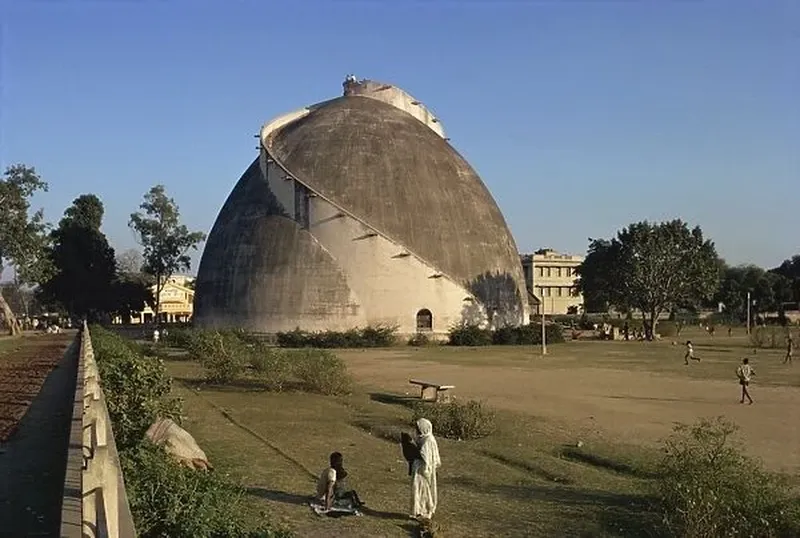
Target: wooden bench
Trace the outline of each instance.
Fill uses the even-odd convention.
[[[435,392],[433,401],[446,403],[450,401],[450,390],[456,387],[453,385],[446,385],[411,379],[408,383],[421,386],[420,399],[425,401],[425,391],[428,389],[434,389]]]

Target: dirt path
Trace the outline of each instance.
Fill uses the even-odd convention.
[[[11,353],[0,357],[0,396],[4,401],[4,424],[12,424],[3,430],[13,434],[0,445],[0,537],[43,536],[57,535],[60,522],[61,502],[66,463],[66,452],[74,389],[77,353],[64,354],[73,335],[36,336],[38,342],[25,342],[20,353]]]
[[[741,427],[742,439],[748,444],[753,455],[761,458],[773,469],[800,474],[800,426],[786,414],[800,406],[800,390],[795,387],[754,386],[755,406],[739,405],[736,383],[713,380],[691,380],[670,374],[581,366],[564,368],[506,364],[499,366],[470,366],[376,356],[370,353],[355,353],[344,356],[359,382],[389,392],[403,394],[416,392],[408,383],[409,376],[456,384],[458,397],[480,399],[500,408],[566,422],[574,426],[577,437],[587,430],[630,442],[655,443],[667,436],[675,422],[692,422],[701,417],[727,416]]]

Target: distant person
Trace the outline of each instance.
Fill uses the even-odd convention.
[[[742,396],[740,402],[742,405],[747,397],[750,405],[754,402],[749,393],[748,388],[751,378],[755,373],[751,366],[749,364],[749,358],[744,358],[741,365],[737,369],[736,373],[742,388]]]
[[[701,359],[695,356],[693,346],[691,341],[687,339],[686,344],[686,350],[684,360],[685,358],[685,364],[688,365],[690,359],[695,360],[699,362]]]
[[[792,363],[793,351],[793,339],[791,331],[789,331],[787,337],[787,349],[785,358],[783,362],[785,365],[786,363],[790,364]]]
[[[152,338],[153,338],[153,342],[157,344],[159,341],[160,337],[160,333],[158,329],[157,328],[153,331]]]
[[[730,337],[732,336],[732,326],[728,326],[727,333],[729,338]]]
[[[335,452],[329,455],[329,467],[322,471],[317,484],[316,500],[322,504],[326,511],[336,508],[348,510],[356,510],[364,505],[355,491],[346,489],[346,484],[345,480],[348,475],[347,471],[343,468],[343,455],[339,452]]]
[[[432,519],[438,504],[437,471],[441,464],[437,441],[433,435],[433,427],[431,421],[421,417],[416,423],[418,436],[416,444],[419,449],[420,456],[412,462],[412,510],[411,517],[415,519]]]

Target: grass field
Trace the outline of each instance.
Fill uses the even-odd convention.
[[[743,335],[708,337],[690,333],[702,362],[683,365],[683,348],[670,342],[573,342],[550,347],[547,357],[530,347],[454,348],[445,347],[339,351],[359,384],[353,395],[337,398],[290,392],[276,395],[251,387],[215,389],[201,384],[202,371],[196,364],[180,360],[168,363],[179,394],[185,399],[186,425],[217,466],[240,476],[251,492],[254,518],[262,513],[295,529],[299,536],[408,536],[409,482],[398,444],[384,437],[408,427],[411,414],[405,404],[418,392],[407,382],[412,377],[453,384],[459,399],[481,399],[498,411],[498,431],[484,440],[459,442],[440,439],[443,464],[439,477],[440,507],[436,515],[445,536],[646,536],[650,479],[658,456],[657,447],[676,421],[691,422],[700,417],[725,415],[740,425],[749,450],[772,468],[800,474],[800,430],[787,415],[800,404],[800,366],[784,366],[780,350],[753,350]],[[316,517],[306,505],[316,476],[325,465],[328,452],[343,451],[353,484],[368,504],[367,517],[335,520]],[[734,370],[744,355],[751,356],[757,375],[752,392],[757,404],[741,406]]]

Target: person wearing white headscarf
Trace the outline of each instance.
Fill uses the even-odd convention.
[[[429,519],[433,517],[438,503],[437,478],[437,470],[441,463],[437,442],[433,434],[432,422],[424,418],[420,418],[416,423],[416,427],[418,435],[417,444],[421,456],[412,462],[412,517]]]

